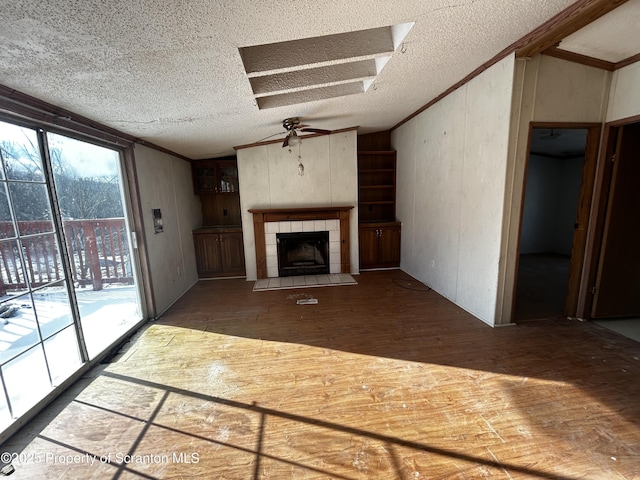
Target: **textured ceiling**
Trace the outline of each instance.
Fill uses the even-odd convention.
[[[235,0],[144,1],[140,0],[51,0],[47,2],[0,0],[3,27],[0,31],[0,84],[66,109],[191,158],[215,157],[233,153],[233,146],[252,143],[282,132],[282,119],[297,116],[314,128],[335,129],[359,126],[360,134],[391,128],[505,48],[572,4],[574,0],[398,0],[263,1]],[[239,48],[416,22],[365,93],[259,110]]]

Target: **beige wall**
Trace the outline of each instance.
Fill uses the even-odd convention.
[[[524,80],[528,89],[528,94],[522,97],[521,121],[554,122],[602,122],[606,110],[611,74],[604,70],[544,55],[538,55],[528,61],[518,61],[518,65],[524,68]]]
[[[351,212],[350,252],[352,273],[359,273],[358,255],[357,206],[358,193],[357,186],[357,135],[356,130],[304,139],[298,152],[298,146],[290,150],[276,143],[237,150],[238,168],[247,280],[255,280],[257,276],[255,253],[255,246],[252,214],[247,211],[252,208],[301,207],[351,205],[355,207]],[[298,175],[298,153],[304,166],[304,175]]]
[[[135,157],[142,211],[157,314],[160,315],[198,281],[196,268],[194,247],[191,231],[201,225],[200,199],[193,193],[192,179],[190,163],[179,158],[136,144]],[[155,234],[153,226],[152,209],[160,208],[162,212],[164,232]]]
[[[505,195],[504,222],[501,255],[505,260],[501,265],[498,293],[496,323],[510,323],[513,301],[513,292],[518,252],[518,240],[522,202],[530,122],[586,122],[601,123],[605,119],[611,79],[611,72],[543,55],[539,55],[529,60],[517,60],[515,68],[512,118],[510,134],[509,157]]]
[[[402,224],[402,269],[488,324],[494,323],[503,208],[514,62],[513,56],[506,58],[394,131],[391,142],[398,153],[398,172],[397,215]]]
[[[639,115],[640,111],[640,61],[615,71],[612,79],[607,116],[606,120],[609,122]]]

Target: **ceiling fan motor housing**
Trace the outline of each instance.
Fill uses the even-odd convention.
[[[283,126],[287,131],[291,131],[297,127],[298,125],[299,127],[300,122],[298,117],[290,117],[292,118],[288,118],[283,121]]]

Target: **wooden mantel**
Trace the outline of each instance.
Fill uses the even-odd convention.
[[[336,219],[340,220],[340,231],[341,273],[350,273],[350,211],[354,206],[323,206],[321,207],[301,207],[261,209],[249,209],[248,211],[253,214],[257,275],[258,279],[267,278],[266,246],[265,241],[265,229],[264,224],[267,222],[321,220],[327,220]]]

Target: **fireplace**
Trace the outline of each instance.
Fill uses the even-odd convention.
[[[350,211],[354,206],[327,206],[325,207],[294,207],[261,209],[257,208],[248,210],[253,216],[254,244],[256,260],[256,275],[257,279],[269,278],[278,276],[276,237],[276,233],[324,231],[328,229],[330,233],[329,250],[329,273],[351,273],[350,257],[351,253],[350,238],[351,234],[350,219]],[[329,227],[329,223],[337,222],[336,226]],[[316,220],[326,225],[318,225]],[[357,231],[354,236],[357,240]],[[331,239],[332,233],[335,238]]]
[[[329,231],[318,231],[315,232],[278,233],[276,236],[278,259],[278,273],[279,277],[302,275],[325,274],[329,273]]]

